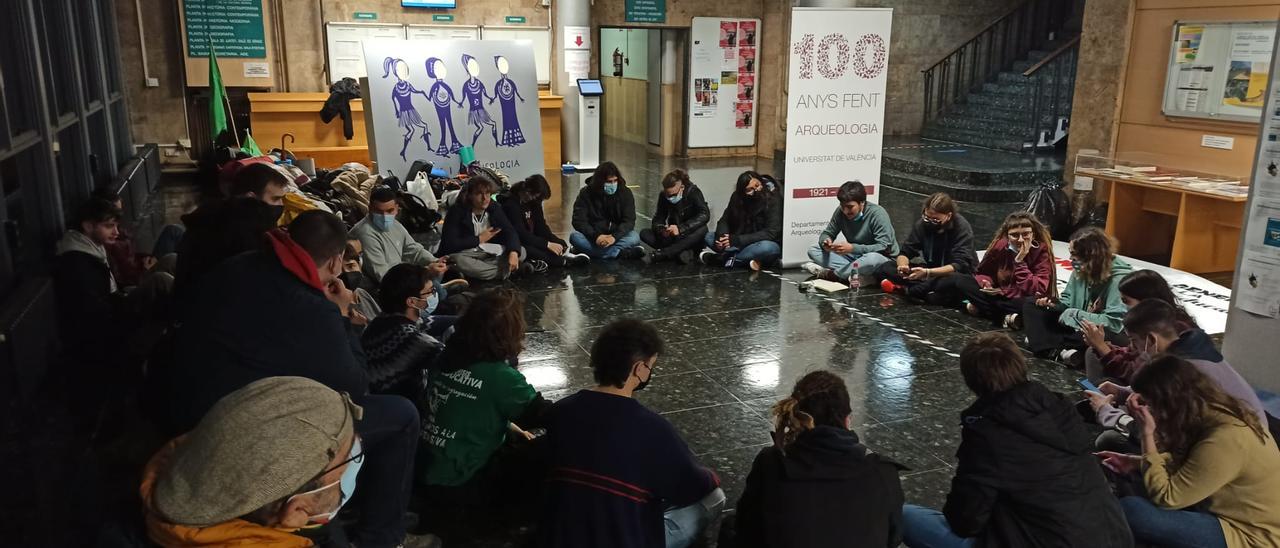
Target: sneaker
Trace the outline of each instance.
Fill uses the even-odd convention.
[[[813,262],[807,262],[801,265],[801,269],[812,276],[821,278],[824,271],[829,270],[824,267]]]
[[[525,261],[525,263],[533,273],[541,273],[547,271],[549,267],[548,263],[544,261],[535,259]]]
[[[703,264],[710,266],[716,266],[720,264],[721,260],[718,253],[711,250],[703,250],[698,257]]]
[[[642,262],[646,264],[652,264],[661,260],[661,257],[659,256],[657,251],[653,251],[645,250],[641,257]]]
[[[618,259],[629,260],[642,259],[645,255],[645,250],[641,247],[630,247],[622,250],[618,255]]]
[[[1022,320],[1019,314],[1014,313],[1006,315],[1003,321],[1003,326],[1005,329],[1016,330],[1021,330],[1023,326]]]
[[[762,270],[763,266],[760,261],[756,260],[751,260],[749,263],[749,268],[753,271],[758,272]]]
[[[589,255],[578,253],[567,253],[562,256],[565,258],[567,265],[574,266],[580,266],[588,264],[591,260]]]
[[[697,258],[696,253],[692,250],[685,250],[678,254],[677,259],[681,264],[686,265],[693,263]]]
[[[455,279],[444,282],[441,285],[444,289],[450,293],[460,293],[470,289],[470,284],[467,280],[460,278]]]
[[[979,312],[978,308],[971,302],[964,302],[965,306],[964,309],[969,315],[974,316],[978,316]]]
[[[1075,349],[1063,349],[1059,354],[1059,360],[1063,363],[1071,363],[1074,357],[1079,351]]]

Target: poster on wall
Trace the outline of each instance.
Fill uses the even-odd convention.
[[[1262,117],[1266,88],[1271,76],[1272,44],[1277,33],[1274,21],[1226,21],[1180,22],[1174,25],[1161,112],[1169,116],[1198,117],[1220,121],[1259,122]]]
[[[756,45],[760,26],[760,20],[753,20],[697,17],[692,20],[692,46],[690,50],[690,64],[691,82],[688,99],[690,106],[687,143],[690,148],[709,147],[750,146],[755,144],[756,90],[758,78]]]
[[[838,9],[826,8],[793,8],[790,47],[786,150],[786,192],[784,205],[783,264],[790,267],[805,262],[807,249],[817,242],[817,236],[825,227],[837,205],[834,198],[840,185],[845,181],[858,180],[866,185],[869,201],[878,202],[892,10],[867,8]]]
[[[368,40],[363,43],[368,76],[364,94],[370,152],[380,173],[389,171],[403,178],[414,160],[426,160],[453,173],[459,168],[459,150],[464,146],[473,147],[478,162],[518,179],[544,170],[536,69],[533,54],[527,42],[483,40]]]

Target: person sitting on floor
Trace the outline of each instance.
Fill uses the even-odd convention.
[[[887,211],[877,204],[867,202],[866,187],[860,181],[849,181],[842,185],[837,194],[839,206],[818,238],[818,243],[809,249],[808,254],[810,261],[801,267],[810,274],[824,280],[847,283],[854,288],[861,286],[861,277],[871,277],[880,265],[888,262],[899,254],[898,242]],[[842,235],[845,241],[837,243],[836,238]]]
[[[1085,362],[1087,378],[1097,385],[1109,379],[1123,385],[1129,384],[1134,373],[1151,357],[1147,354],[1135,351],[1130,345],[1119,346],[1107,341],[1105,328],[1087,321],[1082,323],[1082,335],[1089,347]],[[1176,327],[1179,333],[1199,327],[1196,321],[1179,302],[1165,279],[1158,272],[1143,269],[1133,272],[1124,277],[1119,286],[1121,300],[1125,307],[1130,309],[1145,299],[1157,299],[1168,303],[1174,307],[1176,315]]]
[[[983,333],[974,338],[960,353],[961,376],[978,399],[961,413],[962,434],[952,486],[942,513],[910,504],[903,507],[905,545],[911,548],[991,546],[1029,547],[1044,546],[1091,548],[1134,546],[1121,509],[1093,455],[1093,436],[1088,432],[1070,400],[1027,378],[1027,364],[1021,350],[1003,333]]]
[[[121,288],[129,288],[139,285],[145,275],[152,272],[162,272],[172,276],[176,265],[176,243],[181,240],[185,229],[180,225],[166,225],[156,239],[152,253],[143,253],[136,250],[134,238],[123,225],[119,225],[117,237],[114,241],[104,245],[108,256],[108,261],[113,277]],[[91,196],[109,202],[118,210],[124,211],[124,202],[112,183],[95,189]]]
[[[538,259],[525,260],[523,249],[518,234],[504,213],[500,205],[491,199],[499,186],[485,175],[478,175],[470,178],[446,216],[440,242],[440,252],[449,256],[462,275],[478,280],[504,280],[516,272],[529,273],[544,272],[548,267],[547,263]]]
[[[915,299],[939,305],[950,304],[959,299],[953,284],[941,284],[949,276],[970,274],[977,263],[973,245],[973,232],[969,223],[959,212],[955,203],[949,195],[939,192],[925,199],[921,218],[915,222],[895,262],[885,262],[875,272],[885,293],[901,293]]]
[[[422,397],[426,370],[432,366],[445,347],[442,342],[456,321],[454,316],[431,316],[438,303],[430,273],[425,267],[409,264],[400,264],[389,270],[383,278],[379,294],[380,308],[385,312],[374,319],[361,336],[362,346],[367,355],[366,365],[370,380],[370,391],[379,394],[397,394],[416,402]]]
[[[560,548],[684,548],[692,543],[725,503],[717,475],[699,463],[674,427],[666,419],[634,400],[634,393],[647,387],[664,344],[654,326],[635,319],[621,319],[604,326],[591,347],[591,365],[597,387],[580,391],[557,402],[549,413],[546,439],[550,474],[546,485],[547,495],[537,537],[538,546]]]
[[[662,181],[663,189],[660,193],[650,227],[640,231],[640,239],[656,250],[645,257],[653,262],[675,259],[682,264],[692,264],[698,250],[702,249],[707,233],[707,226],[710,216],[708,207],[701,190],[690,180],[685,170],[677,169],[665,175]]]
[[[1041,357],[1053,357],[1082,368],[1084,360],[1079,351],[1086,347],[1080,331],[1085,321],[1102,327],[1110,338],[1115,339],[1120,335],[1125,308],[1118,289],[1119,284],[1132,269],[1130,265],[1115,254],[1117,242],[1100,228],[1090,227],[1077,232],[1069,244],[1072,272],[1065,288],[1058,298],[1046,296],[1024,302],[1021,318],[1025,327],[1030,351]]]
[[[1217,384],[1218,388],[1228,395],[1243,402],[1248,410],[1252,411],[1263,426],[1268,427],[1268,416],[1257,394],[1244,378],[1240,376],[1218,351],[1210,337],[1199,327],[1183,329],[1177,307],[1160,299],[1147,299],[1137,304],[1124,317],[1124,329],[1130,340],[1130,346],[1136,353],[1151,356],[1167,353],[1188,361]],[[1131,411],[1119,407],[1128,403],[1132,390],[1128,387],[1108,381],[1098,386],[1099,392],[1086,392],[1097,414],[1098,423],[1105,427],[1124,426],[1130,423],[1123,417]],[[1100,438],[1100,445],[1114,447],[1108,444],[1107,438]],[[1129,431],[1135,438],[1137,431]],[[1137,372],[1146,366],[1140,365]]]
[[[596,260],[629,259],[640,259],[643,255],[639,236],[635,230],[636,209],[634,196],[614,163],[604,161],[586,181],[574,202],[572,220],[574,231],[569,236],[575,252],[585,254]]]
[[[408,263],[426,267],[431,271],[442,300],[449,291],[464,291],[470,284],[460,277],[444,283],[443,279],[449,269],[448,260],[443,257],[437,257],[420,244],[397,219],[400,210],[396,191],[389,187],[381,186],[374,189],[370,195],[369,213],[351,228],[349,237],[360,240],[362,247],[363,274],[374,284],[378,283],[388,270],[397,264]]]
[[[1056,268],[1052,247],[1053,243],[1048,230],[1031,212],[1019,211],[1008,215],[987,249],[975,273],[947,277],[942,280],[942,285],[954,287],[965,301],[964,310],[971,315],[985,317],[1001,323],[1006,328],[1014,328],[1021,324],[1018,315],[1026,301],[1057,296]]]
[[[851,405],[845,382],[829,371],[813,371],[798,380],[790,396],[772,407],[775,420],[774,445],[761,450],[753,463],[737,506],[735,548],[832,548],[852,546],[896,548],[901,543],[903,494],[896,464],[881,457],[863,445],[850,427]]]
[[[539,174],[535,174],[512,185],[510,189],[497,198],[508,220],[515,228],[528,259],[544,261],[551,266],[560,267],[570,265],[581,265],[590,261],[590,257],[584,254],[573,253],[569,251],[568,244],[553,233],[547,223],[542,204],[551,197],[551,189],[545,177]]]
[[[204,204],[181,218],[185,231],[177,247],[177,261],[175,273],[176,300],[181,308],[194,299],[189,293],[207,273],[229,258],[246,251],[262,249],[264,240],[263,235],[276,226],[284,211],[283,198],[288,181],[286,176],[269,164],[255,163],[241,168],[234,177],[228,199]]]
[[[455,330],[437,364],[428,373],[422,435],[425,466],[418,469],[418,483],[428,486],[433,516],[440,520],[435,529],[447,542],[463,531],[453,530],[460,520],[445,518],[478,511],[480,507],[495,511],[493,500],[500,499],[503,506],[520,506],[534,496],[541,473],[528,443],[534,437],[526,430],[540,427],[549,404],[514,365],[525,344],[524,296],[512,288],[495,288],[478,295],[455,325]]]
[[[343,254],[343,270],[339,278],[343,285],[354,294],[354,299],[349,317],[358,332],[363,333],[364,328],[368,325],[370,319],[375,318],[382,313],[374,295],[377,290],[377,286],[371,283],[362,271],[362,262],[361,258],[362,246],[359,240],[349,238]]]
[[[1203,368],[1170,354],[1156,357],[1136,374],[1130,404],[1141,424],[1141,455],[1102,452],[1103,464],[1118,474],[1141,474],[1146,496],[1124,496],[1120,502],[1134,535],[1139,542],[1174,548],[1238,548],[1280,545],[1280,456],[1274,439],[1249,404],[1229,395]]]
[[[757,271],[781,259],[782,215],[782,198],[771,182],[766,184],[765,177],[753,171],[746,171],[739,176],[733,193],[725,210],[719,219],[714,233],[708,233],[706,244],[709,249],[702,252],[699,257],[704,264],[729,268],[745,266]]]
[[[192,431],[168,443],[150,459],[144,470],[140,489],[148,538],[160,546],[248,546],[303,547],[327,544],[329,528],[314,529],[316,524],[327,524],[352,497],[365,457],[356,426],[364,411],[347,396],[314,381],[299,377],[279,376],[257,380],[223,397]]]
[[[312,379],[336,391],[348,393],[364,410],[364,417],[356,427],[367,448],[366,467],[360,478],[365,494],[356,498],[361,517],[352,540],[363,546],[395,546],[405,538],[404,514],[408,503],[408,482],[416,453],[420,419],[413,403],[402,397],[368,394],[369,383],[363,350],[348,318],[354,294],[339,281],[348,227],[334,214],[314,210],[301,213],[287,228],[269,231],[269,249],[241,254],[224,262],[202,280],[190,312],[177,334],[169,400],[168,428],[175,433],[190,431],[219,399],[257,380],[277,376],[298,376]]]

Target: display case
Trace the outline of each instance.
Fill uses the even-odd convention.
[[[1228,272],[1234,269],[1236,252],[1249,190],[1248,178],[1236,174],[1214,173],[1182,167],[1175,161],[1149,154],[1134,153],[1115,155],[1079,154],[1076,159],[1075,176],[1093,178],[1096,191],[1108,201],[1106,232],[1118,239],[1121,254],[1158,263],[1166,262],[1172,268],[1198,274]]]
[[[1080,153],[1076,156],[1075,175],[1104,179],[1109,182],[1115,180],[1160,186],[1224,197],[1243,201],[1247,198],[1249,177],[1236,174],[1213,173],[1172,165],[1177,161],[1171,161],[1166,157],[1142,153],[1123,153],[1113,156]]]

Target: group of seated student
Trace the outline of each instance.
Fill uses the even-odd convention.
[[[351,230],[334,214],[313,209],[278,228],[263,198],[285,183],[251,165],[236,175],[241,195],[207,207],[235,231],[223,240],[205,225],[180,237],[175,265],[196,257],[169,354],[148,365],[165,373],[163,427],[172,439],[146,465],[140,487],[149,539],[164,546],[226,545],[391,547],[405,545],[415,509],[418,526],[451,544],[479,536],[484,523],[510,515],[530,518],[536,547],[685,547],[696,543],[727,504],[717,474],[699,462],[672,424],[634,398],[654,381],[665,346],[653,325],[619,318],[601,328],[589,356],[595,385],[551,403],[520,372],[527,328],[523,293],[505,286],[476,293],[460,316],[437,314],[449,276],[506,277],[533,262],[581,262],[548,228],[540,206],[550,193],[545,181],[531,176],[493,203],[496,183],[474,177],[446,218],[440,257],[426,251],[395,219],[395,194],[376,190],[369,217]],[[1052,354],[1075,348],[1097,389],[1078,401],[1029,379],[1024,353],[1005,333],[980,333],[959,354],[959,372],[976,400],[959,414],[961,439],[951,490],[941,511],[905,504],[899,465],[863,444],[852,428],[850,391],[835,371],[809,371],[771,411],[773,444],[756,455],[734,514],[720,529],[720,547],[1134,546],[1211,547],[1280,546],[1280,452],[1275,443],[1276,422],[1154,271],[1133,271],[1115,256],[1115,242],[1098,229],[1085,229],[1071,240],[1072,275],[1061,295],[1056,294],[1051,240],[1035,216],[1018,212],[1007,217],[980,263],[974,256],[972,231],[947,195],[929,196],[908,240],[899,248],[884,209],[866,202],[866,187],[851,181],[839,189],[840,206],[810,253],[816,276],[855,285],[868,275],[914,300],[952,305],[1015,329],[1025,326],[1030,346]],[[767,176],[744,172],[714,233],[707,226],[705,201],[686,173],[666,176],[655,221],[644,237],[660,259],[687,261],[700,242],[708,265],[760,269],[780,258],[781,188]],[[112,317],[121,294],[105,248],[117,238],[119,206],[97,196],[85,205],[58,251],[59,320]],[[592,216],[624,210],[609,198],[583,205],[599,258],[633,253],[634,202],[630,225]],[[617,197],[626,184],[603,167],[578,201]]]

